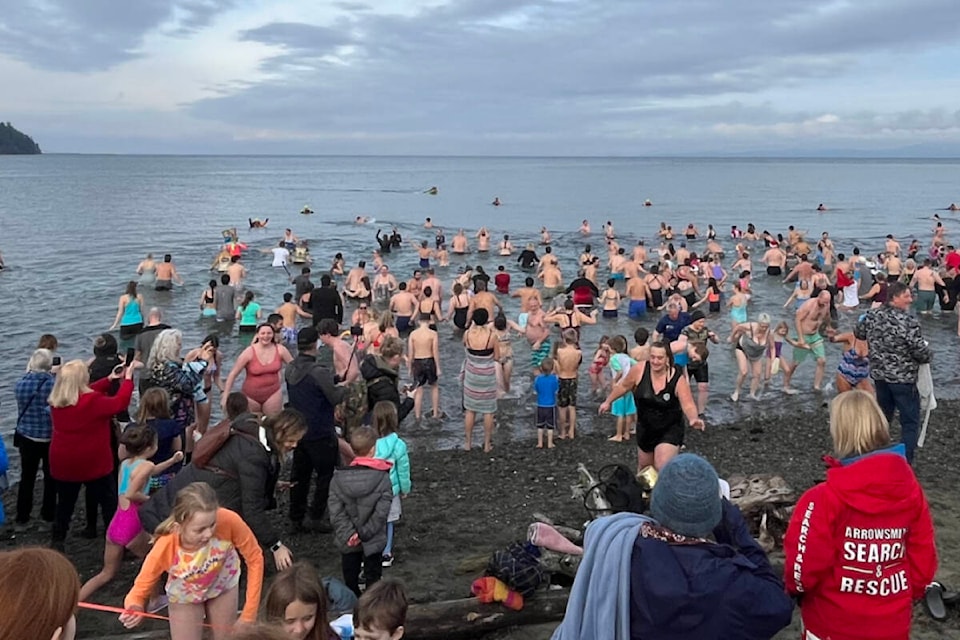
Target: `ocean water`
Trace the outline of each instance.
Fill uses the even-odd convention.
[[[866,256],[880,251],[887,233],[929,244],[934,213],[960,198],[956,188],[960,160],[853,160],[339,157],[220,157],[44,155],[0,158],[0,248],[8,268],[0,273],[0,432],[10,435],[17,413],[12,389],[41,333],[56,334],[64,361],[90,357],[92,339],[111,325],[121,293],[144,255],[170,253],[186,283],[170,294],[144,289],[145,305],[162,307],[167,322],[183,330],[187,349],[216,327],[199,317],[198,300],[212,274],[207,269],[221,242],[221,229],[236,226],[250,249],[245,260],[251,274],[247,284],[267,311],[278,305],[289,286],[284,271],[270,267],[270,257],[256,250],[273,248],[287,226],[310,241],[315,272],[326,268],[335,252],[344,252],[348,267],[371,256],[376,229],[397,226],[406,240],[433,239],[422,223],[427,216],[445,229],[448,240],[462,227],[472,235],[484,224],[495,237],[509,232],[516,247],[537,239],[541,225],[550,228],[564,273],[572,274],[585,241],[602,254],[602,222],[611,219],[625,248],[644,238],[651,247],[661,220],[680,230],[692,221],[703,231],[712,222],[728,250],[733,244],[725,235],[732,224],[785,233],[791,223],[813,237],[828,230],[842,253],[858,245]],[[712,347],[710,422],[723,423],[751,411],[795,410],[824,399],[810,392],[790,399],[769,390],[759,402],[729,402],[736,366],[727,344]],[[441,325],[442,403],[449,420],[406,427],[407,436],[431,446],[453,446],[463,437],[458,387],[453,379],[462,361],[462,347],[449,325]],[[923,319],[924,334],[936,345],[935,378],[940,395],[957,396],[956,316],[946,314]],[[532,430],[533,397],[524,393],[502,401],[497,437],[526,437]],[[750,313],[768,311],[777,319],[791,319],[781,307],[791,289],[756,269],[755,296]],[[616,320],[583,330],[585,359],[588,363],[601,333],[631,336],[637,324],[622,315]],[[496,255],[452,257],[451,269],[437,273],[448,284],[461,263],[482,264],[489,273],[502,263]],[[411,248],[390,255],[389,265],[408,278],[418,258]],[[586,401],[586,371],[580,383],[584,428],[613,429],[604,420],[591,425],[596,403]],[[228,368],[244,345],[235,334],[223,337]],[[807,363],[796,376],[799,388],[810,388],[814,367]],[[958,239],[960,221],[941,209],[950,239]],[[726,313],[709,318],[723,338],[731,331]],[[270,218],[267,230],[247,230],[247,217]],[[576,231],[585,217],[594,225],[593,238],[585,239]],[[517,363],[528,363],[525,342],[516,340]],[[513,260],[506,263],[517,287],[524,277]],[[839,349],[829,350],[828,381],[839,359]],[[356,215],[372,216],[376,222],[362,226],[352,223]],[[527,391],[526,374],[516,373],[519,391]],[[298,215],[305,204],[317,212],[312,216]],[[849,327],[855,316],[843,316],[840,328]],[[814,211],[821,201],[831,208],[826,214]],[[511,300],[504,304],[513,316],[517,305]],[[437,185],[438,196],[422,193]],[[499,196],[502,207],[489,206]],[[642,323],[653,327],[655,316]]]

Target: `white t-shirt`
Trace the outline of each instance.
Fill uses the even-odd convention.
[[[281,267],[286,265],[290,254],[288,249],[281,247],[272,248],[273,260],[272,267]]]

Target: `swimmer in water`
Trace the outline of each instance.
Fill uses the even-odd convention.
[[[249,228],[253,229],[256,228],[266,228],[269,222],[269,218],[264,219],[264,220],[248,218]]]
[[[953,203],[952,203],[944,210],[953,211],[960,211],[960,206],[959,208],[957,204]]]
[[[307,206],[306,205],[301,209],[300,213],[304,215],[314,214],[314,211]]]
[[[545,226],[543,226],[540,231],[541,239],[539,244],[546,245],[551,244],[552,240],[551,234]]]
[[[820,203],[817,208],[816,210],[820,212],[828,211],[829,209],[822,203]]]
[[[653,206],[651,200],[647,199],[644,202],[644,206],[647,207]]]
[[[590,235],[591,231],[591,228],[588,220],[584,219],[581,224],[579,231],[582,235]]]
[[[370,220],[369,216],[357,216],[355,219],[355,224],[361,225],[363,224],[367,224]]]
[[[494,206],[499,206],[502,204],[501,203],[498,197],[495,197],[491,204]]]
[[[433,223],[431,218],[429,217],[428,216],[425,220],[424,224],[424,228],[433,228]]]
[[[282,241],[285,247],[289,250],[293,250],[297,245],[299,238],[294,234],[290,228],[286,228],[283,235]]]

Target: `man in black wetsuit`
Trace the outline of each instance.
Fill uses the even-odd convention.
[[[528,244],[524,250],[520,254],[517,261],[520,263],[522,269],[532,269],[535,264],[540,262],[540,261],[535,252],[532,244]]]
[[[380,246],[380,254],[388,254],[391,252],[392,242],[392,235],[382,235],[382,230],[378,229],[376,235],[376,239]]]
[[[329,318],[335,320],[338,326],[343,322],[343,304],[341,296],[335,287],[331,286],[331,277],[325,273],[321,278],[319,287],[314,288],[310,293],[309,310],[312,316],[312,322],[315,327],[322,319]]]
[[[394,227],[391,234],[389,238],[390,242],[392,248],[400,248],[402,244],[402,237],[397,228]]]

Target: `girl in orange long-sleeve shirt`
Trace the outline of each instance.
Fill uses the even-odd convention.
[[[200,482],[190,484],[178,493],[171,515],[156,528],[157,539],[125,601],[125,608],[130,612],[120,615],[120,621],[128,628],[134,628],[144,619],[135,612],[142,612],[152,591],[164,572],[168,573],[166,592],[168,596],[171,640],[201,640],[204,624],[211,626],[214,640],[226,638],[237,621],[238,589],[241,569],[238,554],[242,556],[248,571],[246,597],[240,620],[249,623],[256,622],[261,592],[264,564],[262,551],[252,531],[236,513],[219,507],[215,493],[209,485]]]

